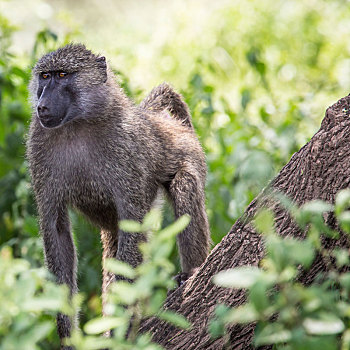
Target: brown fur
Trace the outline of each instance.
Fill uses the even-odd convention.
[[[27,144],[27,156],[40,219],[40,230],[44,243],[46,263],[49,269],[57,278],[57,282],[68,284],[73,294],[77,291],[76,276],[77,260],[68,217],[68,206],[77,209],[100,228],[103,247],[103,258],[115,257],[136,267],[143,259],[136,245],[145,238],[139,234],[130,234],[118,230],[118,220],[127,219],[141,221],[150,209],[160,188],[165,189],[174,207],[176,218],[186,213],[191,216],[191,223],[178,237],[182,270],[186,273],[201,265],[208,253],[210,236],[205,207],[205,196],[204,191],[206,172],[205,156],[193,129],[188,109],[182,98],[167,85],[162,85],[154,90],[138,107],[131,102],[117,84],[104,59],[93,54],[82,45],[69,45],[42,57],[34,69],[30,89],[33,105],[33,114]],[[53,84],[62,90],[56,98],[45,95],[49,88],[55,93],[55,88],[50,87],[43,90],[40,84],[45,84],[39,78],[39,73],[63,70],[72,74],[66,88],[53,80]],[[47,128],[42,126],[37,109],[39,104],[58,113],[68,108],[69,118],[60,118],[59,127]],[[70,321],[65,315],[58,315],[58,331],[61,338],[70,336]],[[113,275],[103,271],[103,292],[104,296]],[[70,101],[68,105],[58,101],[63,95]],[[174,117],[163,116],[166,108]]]

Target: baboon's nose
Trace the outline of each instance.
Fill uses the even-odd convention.
[[[49,109],[45,103],[39,103],[37,107],[37,109],[39,117],[48,115],[49,113]]]

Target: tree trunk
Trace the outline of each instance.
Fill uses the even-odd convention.
[[[243,326],[234,325],[229,328],[230,341],[227,347],[223,338],[212,339],[208,333],[208,325],[215,307],[219,302],[231,306],[238,306],[245,302],[245,292],[241,290],[232,290],[215,286],[211,281],[212,277],[219,271],[244,265],[258,265],[264,254],[262,237],[256,233],[249,219],[253,217],[259,207],[263,205],[272,209],[275,214],[276,231],[283,236],[291,236],[303,238],[304,234],[292,221],[287,212],[270,199],[269,193],[283,192],[299,206],[308,201],[318,199],[334,203],[336,192],[349,186],[350,178],[350,97],[347,96],[328,108],[319,130],[306,145],[293,155],[289,162],[272,181],[267,188],[249,205],[244,214],[233,226],[230,231],[214,249],[200,268],[188,281],[169,296],[164,307],[176,311],[189,319],[193,326],[191,330],[187,331],[179,329],[155,318],[147,319],[142,325],[141,332],[149,331],[153,334],[153,339],[167,349],[204,349],[208,350],[229,349],[254,349],[251,344],[254,331],[254,324]],[[326,267],[319,257],[315,262],[310,270],[300,277],[303,283],[309,283],[318,272]],[[342,235],[337,241],[328,239],[323,242],[330,247],[337,245],[349,247],[346,235]],[[329,214],[325,219],[328,225],[337,229],[333,214]]]

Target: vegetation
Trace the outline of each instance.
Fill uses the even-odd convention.
[[[144,263],[136,268],[122,262],[114,260],[106,260],[106,268],[110,271],[126,278],[111,285],[106,308],[108,316],[104,317],[100,315],[88,321],[83,327],[84,333],[76,329],[67,343],[74,346],[76,350],[96,350],[107,347],[112,350],[161,350],[161,347],[151,342],[151,338],[148,334],[139,335],[138,330],[141,320],[146,317],[156,316],[179,327],[186,328],[190,327],[189,322],[183,317],[170,311],[160,311],[168,292],[176,286],[172,278],[175,272],[175,267],[169,260],[175,241],[175,235],[185,228],[189,222],[190,218],[185,216],[166,228],[161,230],[161,210],[153,210],[145,218],[143,223],[123,221],[120,226],[127,232],[141,232],[147,234],[149,241],[140,246],[145,259]],[[0,314],[0,350],[29,349],[52,349],[58,341],[49,338],[55,325],[53,321],[57,312],[62,312],[73,317],[78,313],[80,307],[84,301],[79,293],[70,300],[67,286],[58,286],[53,282],[44,268],[32,268],[27,260],[13,257],[10,247],[5,247],[0,250],[0,261],[2,268],[0,274],[1,290],[0,299],[2,307]],[[102,337],[101,334],[113,329],[113,336],[109,338]]]
[[[234,323],[243,324],[257,322],[254,340],[254,346],[275,344],[274,349],[294,350],[333,349],[350,349],[349,308],[350,274],[345,267],[349,265],[348,249],[326,249],[322,244],[322,235],[336,239],[340,234],[324,224],[323,213],[334,212],[342,230],[348,234],[350,233],[350,211],[346,210],[350,203],[350,190],[339,191],[334,206],[321,201],[308,202],[300,208],[295,207],[285,196],[280,198],[281,205],[288,209],[293,219],[306,234],[304,242],[294,238],[282,238],[275,234],[273,213],[263,208],[257,215],[254,222],[258,232],[264,235],[266,254],[259,267],[245,266],[220,272],[214,278],[214,283],[220,286],[234,288],[245,288],[248,292],[248,300],[246,304],[233,309],[220,304],[216,310],[216,316],[209,325],[213,336],[224,336],[227,325]],[[308,271],[315,260],[320,257],[326,264],[327,272],[321,271],[312,279],[312,283],[306,286],[300,283],[298,276],[304,271]]]
[[[208,164],[207,207],[214,244],[218,243],[249,203],[276,173],[316,130],[326,106],[348,93],[350,64],[348,39],[350,32],[349,20],[350,8],[345,0],[308,2],[299,1],[252,1],[222,4],[205,17],[192,23],[192,13],[180,8],[185,3],[179,2],[179,12],[172,17],[172,29],[176,35],[169,35],[164,39],[145,39],[153,49],[152,56],[141,65],[142,55],[134,55],[134,40],[120,46],[125,51],[119,52],[121,65],[113,65],[122,85],[131,97],[139,101],[146,93],[147,84],[154,84],[166,80],[181,90],[192,112],[194,125],[206,151]],[[64,288],[56,288],[46,281],[43,265],[42,246],[38,233],[36,215],[25,159],[24,141],[31,114],[27,92],[31,66],[42,53],[72,40],[88,41],[73,24],[62,34],[58,35],[49,27],[44,27],[37,35],[32,50],[20,56],[13,55],[13,34],[20,29],[14,27],[8,19],[0,14],[0,243],[1,251],[0,298],[2,307],[0,313],[0,349],[23,348],[19,342],[25,339],[28,349],[49,349],[58,342],[52,316],[57,309],[69,312]],[[294,303],[282,303],[283,292],[288,286],[296,304],[301,299],[310,301],[325,300],[328,310],[317,309],[317,318],[326,311],[338,321],[338,333],[343,332],[342,345],[346,349],[348,320],[339,306],[349,307],[347,299],[335,299],[336,294],[346,293],[348,286],[340,283],[340,289],[327,292],[330,283],[346,280],[347,276],[330,274],[322,284],[303,288],[293,282],[297,265],[308,265],[318,247],[308,239],[305,243],[290,241],[284,243],[272,234],[266,236],[269,255],[265,261],[270,263],[248,286],[264,304],[276,302],[276,308],[266,311],[265,304],[251,314],[251,319],[260,320],[256,341],[262,344],[264,338],[277,343],[276,339],[269,338],[268,319],[273,312],[282,311],[285,316]],[[79,270],[79,285],[85,301],[75,301],[81,305],[81,323],[88,334],[108,326],[95,322],[95,331],[89,331],[88,321],[101,315],[100,286],[101,282],[101,250],[98,232],[75,213],[71,213],[76,242],[80,253]],[[319,344],[319,336],[300,334],[300,325],[308,318],[314,319],[314,310],[303,310],[296,326],[288,317],[277,324],[270,327],[294,350],[297,338]],[[175,274],[178,264],[172,239],[172,245],[163,249],[167,251],[172,247],[171,260],[177,267],[173,270],[168,266],[160,286],[150,280],[148,292],[157,290],[157,301],[150,307],[147,295],[136,294],[142,290],[137,288],[133,300],[142,300],[142,305],[154,313],[164,298],[170,275]],[[275,268],[276,245],[285,251],[296,245],[308,254],[303,258],[283,262],[271,280],[271,269]],[[79,348],[93,348],[93,340],[77,333],[74,338]],[[125,321],[131,314],[122,317],[117,306],[110,323]],[[280,293],[267,299],[269,288],[276,284],[282,287]],[[132,339],[146,349],[150,345],[148,337]],[[147,83],[140,84],[143,75],[138,72],[148,64]],[[330,335],[327,339],[328,348],[333,350],[337,337]],[[268,228],[269,215],[265,213],[260,219]],[[158,269],[158,262],[151,262],[150,273]],[[29,301],[38,299],[36,310],[32,310]],[[262,275],[270,281],[267,285],[257,281]],[[169,224],[172,219],[167,210],[164,224]],[[289,271],[288,279],[282,281],[279,276]],[[294,325],[287,335],[285,323]],[[338,252],[340,261],[345,261],[344,252]],[[123,300],[119,305],[131,305],[132,301]],[[126,272],[137,276],[147,264],[137,272]],[[121,267],[111,264],[112,271]],[[111,298],[121,298],[117,292]],[[254,297],[246,308],[254,304]]]

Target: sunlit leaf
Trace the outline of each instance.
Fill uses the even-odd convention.
[[[290,340],[292,336],[292,334],[289,330],[284,328],[282,324],[276,323],[271,323],[269,324],[268,324],[264,327],[256,334],[255,339],[255,344],[259,346],[262,345],[277,344],[286,342]]]
[[[105,316],[107,317],[97,318],[93,319],[87,322],[84,327],[84,331],[88,334],[99,334],[105,332],[122,325],[125,323],[125,319],[124,319],[120,317],[109,317]]]
[[[341,212],[338,216],[338,219],[340,223],[341,228],[344,232],[349,233],[350,233],[350,211],[346,210],[348,211]]]
[[[158,237],[158,238],[162,240],[166,240],[170,239],[175,236],[187,227],[190,221],[190,216],[186,215],[181,216],[178,220],[161,231],[159,232]]]
[[[344,324],[341,320],[336,318],[332,315],[329,315],[329,319],[318,319],[306,318],[303,323],[303,325],[306,330],[309,334],[318,335],[325,334],[337,334],[343,331],[344,329]]]
[[[142,225],[139,223],[135,221],[127,220],[121,220],[119,223],[119,225],[120,229],[126,232],[134,233],[138,233],[142,232]]]
[[[144,232],[150,230],[150,229],[155,230],[159,230],[161,226],[162,218],[162,213],[160,209],[154,208],[148,213],[146,215],[142,224],[142,231]]]
[[[267,234],[272,234],[275,232],[274,227],[274,217],[271,211],[266,209],[264,209],[259,211],[257,215],[255,217],[254,222],[255,226],[260,233]]]
[[[213,282],[218,285],[222,287],[241,288],[248,288],[252,286],[263,275],[263,271],[256,267],[252,266],[241,266],[243,267],[238,267],[234,269],[225,270],[220,272],[213,277]]]
[[[339,215],[339,214],[350,206],[350,189],[344,189],[340,191],[339,191],[336,196],[335,207],[336,214]]]
[[[258,314],[254,308],[249,304],[245,304],[234,308],[225,315],[225,321],[228,323],[240,323],[244,324],[256,321],[258,317]]]
[[[109,271],[114,273],[114,274],[123,276],[132,279],[135,277],[135,271],[132,266],[126,263],[119,260],[113,259],[106,259],[104,262],[104,267]]]

